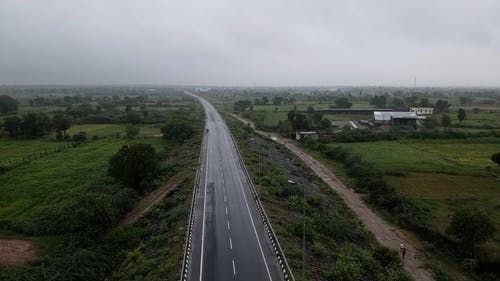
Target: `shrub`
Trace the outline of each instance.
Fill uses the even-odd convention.
[[[491,160],[498,165],[500,165],[500,152],[498,152],[496,153],[491,156]]]
[[[449,276],[446,272],[441,269],[438,269],[435,273],[434,275],[435,281],[453,281],[452,277]]]
[[[464,246],[466,250],[474,251],[475,248],[481,244],[492,238],[496,230],[493,222],[490,218],[484,211],[476,209],[459,209],[453,213],[450,224],[446,229],[446,233],[457,239]]]
[[[76,142],[83,142],[87,140],[87,133],[83,131],[77,133],[72,136],[72,140]]]

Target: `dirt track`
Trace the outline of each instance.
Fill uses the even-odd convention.
[[[391,249],[398,250],[401,242],[405,243],[407,251],[405,259],[403,260],[406,271],[412,275],[415,280],[421,281],[434,280],[431,273],[425,268],[422,260],[422,256],[401,231],[394,227],[374,213],[365,203],[359,195],[348,188],[324,165],[306,153],[292,141],[283,139],[275,134],[256,130],[259,135],[266,137],[272,137],[273,140],[283,145],[306,163],[319,177],[332,188],[342,197],[349,208],[353,210],[366,227],[375,237],[380,244]],[[254,127],[252,122],[237,115],[231,115],[246,124],[250,124]]]
[[[188,172],[180,172],[174,176],[169,179],[167,183],[157,189],[144,197],[144,198],[137,203],[133,210],[128,213],[117,225],[113,230],[120,230],[127,225],[133,224],[137,221],[143,216],[157,203],[176,189],[178,185],[188,177],[190,173]]]
[[[0,266],[11,266],[20,265],[32,260],[34,257],[35,252],[33,244],[29,241],[25,240],[20,240],[0,239]]]

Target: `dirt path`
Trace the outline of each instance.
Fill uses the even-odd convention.
[[[113,230],[120,230],[124,227],[128,225],[132,224],[136,222],[149,211],[152,207],[166,196],[173,192],[177,187],[181,183],[189,176],[190,172],[188,171],[183,171],[170,178],[164,185],[147,195],[141,200],[137,203],[133,210],[128,213],[118,224]]]
[[[400,243],[404,241],[407,251],[405,259],[403,260],[406,271],[412,275],[415,280],[420,281],[434,280],[431,273],[425,268],[422,260],[422,256],[411,242],[402,232],[378,216],[365,204],[360,195],[348,188],[324,165],[306,153],[292,141],[283,139],[274,133],[265,132],[256,130],[259,135],[266,137],[270,137],[275,141],[282,144],[307,164],[319,177],[339,194],[343,198],[345,202],[356,214],[369,231],[372,232],[378,242],[384,246],[398,251]],[[250,123],[253,128],[254,126],[252,122],[237,115],[231,115],[246,124]]]
[[[25,263],[34,259],[35,251],[34,247],[32,242],[26,240],[6,239],[0,239],[0,266],[11,266],[20,265]]]

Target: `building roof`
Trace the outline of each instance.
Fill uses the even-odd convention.
[[[417,119],[417,114],[414,112],[395,112],[397,111],[389,112],[385,112],[375,111],[374,114],[375,121],[389,121],[393,119]]]
[[[317,134],[317,132],[313,131],[299,131],[295,133],[297,133],[303,135],[308,135]]]

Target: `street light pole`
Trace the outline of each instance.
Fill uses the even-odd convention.
[[[303,238],[303,258],[302,277],[302,281],[305,281],[305,264],[306,260],[305,243],[305,232],[306,224],[305,220],[306,206],[306,190],[304,185],[303,188]]]
[[[261,158],[260,149],[258,152],[259,166],[258,164],[259,173],[258,171],[259,177],[259,186],[261,189]]]

